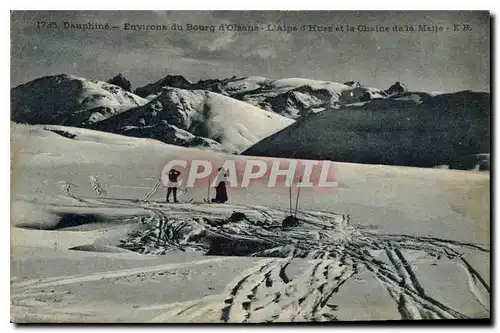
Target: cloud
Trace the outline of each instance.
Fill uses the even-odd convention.
[[[463,12],[281,12],[179,11],[49,12],[28,12],[16,11],[11,14],[12,58],[11,85],[14,86],[40,76],[67,71],[79,76],[106,79],[120,72],[129,74],[135,85],[141,85],[170,73],[182,74],[194,81],[201,78],[240,75],[256,75],[274,78],[301,76],[326,80],[356,80],[368,85],[386,87],[394,78],[412,83],[411,88],[418,89],[453,91],[463,89],[489,89],[489,18],[487,13]],[[251,32],[163,31],[74,31],[62,29],[36,29],[36,20],[46,21],[103,22],[119,25],[126,23],[139,24],[186,24],[213,25],[226,24],[253,25],[282,24],[299,26],[303,24],[332,25],[383,24],[387,25],[435,23],[446,24],[457,21],[468,22],[475,28],[472,32],[459,34],[391,33],[309,33]]]
[[[214,51],[226,49],[230,47],[232,43],[236,41],[236,36],[235,32],[225,32],[218,36],[212,41],[207,44],[207,48],[208,50],[213,52]]]
[[[271,58],[276,58],[278,57],[274,49],[270,47],[266,47],[264,48],[259,48],[257,49],[244,54],[243,55],[244,58],[248,58],[254,55],[256,55],[262,59]]]

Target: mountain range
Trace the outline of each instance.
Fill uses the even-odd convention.
[[[238,77],[203,80],[192,82],[180,75],[170,75],[134,90],[130,81],[120,74],[107,81],[90,80],[65,74],[40,78],[11,89],[11,120],[19,123],[73,126],[137,137],[154,139],[170,144],[228,153],[264,156],[319,159],[361,163],[433,167],[444,165],[461,169],[488,169],[490,146],[490,93],[465,91],[448,94],[434,94],[423,92],[410,92],[400,81],[385,89],[366,87],[354,80],[342,83],[301,78],[290,78],[275,80],[262,77]]]

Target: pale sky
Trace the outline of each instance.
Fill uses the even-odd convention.
[[[397,80],[406,84],[410,90],[451,92],[468,89],[490,91],[490,18],[488,12],[308,12],[201,12],[197,11],[167,12],[155,11],[91,12],[35,12],[14,11],[11,15],[11,87],[16,86],[42,76],[65,73],[92,79],[106,80],[121,72],[131,81],[134,88],[158,80],[167,75],[180,74],[191,80],[237,76],[264,76],[272,79],[299,77],[340,82],[357,81],[367,86],[386,88]],[[391,27],[390,32],[265,32],[266,24],[284,24],[298,27],[311,24],[336,27],[350,25],[357,29],[358,25]],[[169,31],[126,31],[122,29],[107,31],[63,29],[63,21],[75,23],[106,23],[123,27],[123,23],[140,24],[166,24]],[[215,25],[217,29],[220,24],[257,25],[265,29],[258,32],[184,32],[170,30],[172,23],[185,24]],[[396,25],[443,25],[445,32],[395,32],[391,29]],[[58,21],[59,28],[36,29],[36,21]],[[453,24],[468,24],[472,31],[453,31]]]

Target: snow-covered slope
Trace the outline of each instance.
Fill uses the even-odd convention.
[[[426,235],[489,244],[489,196],[490,174],[452,170],[343,163],[334,163],[332,167],[335,179],[339,183],[339,188],[302,188],[300,196],[299,210],[311,209],[350,214],[352,224],[376,225],[379,232]],[[39,204],[56,198],[61,199],[58,182],[66,179],[77,185],[73,193],[77,197],[87,198],[89,204],[96,195],[88,185],[89,176],[98,176],[110,199],[141,199],[148,193],[160,176],[166,162],[178,159],[207,159],[217,166],[229,159],[239,161],[248,160],[247,156],[229,155],[165,144],[156,140],[136,138],[85,129],[61,126],[31,125],[21,125],[13,123],[11,131],[12,143],[12,200],[22,200],[26,195]],[[265,180],[263,184],[254,183],[248,188],[228,188],[229,202],[250,205],[271,205],[276,208],[287,209],[289,204],[288,189],[280,186],[269,188]],[[199,202],[207,196],[206,182],[201,181],[189,190],[189,196]],[[160,190],[151,200],[164,200],[165,190]],[[55,134],[54,129],[74,136]],[[270,164],[275,159],[262,158]]]
[[[214,151],[224,152],[227,150],[225,146],[214,140],[200,136],[195,135],[174,125],[169,124],[167,121],[163,120],[158,124],[142,126],[143,125],[135,126],[126,126],[116,131],[124,135],[142,138],[148,138],[155,139],[170,144],[185,147],[189,147],[209,150]]]
[[[384,90],[362,86],[359,82],[352,82],[340,83],[329,81],[321,81],[302,78],[290,78],[275,80],[259,77],[236,77],[219,80],[202,80],[196,83],[191,83],[180,75],[166,77],[156,82],[137,89],[136,94],[149,99],[156,97],[163,87],[174,87],[193,90],[206,90],[215,92],[241,100],[263,109],[275,112],[289,118],[295,119],[303,115],[324,110],[330,108],[335,108],[347,104],[378,98],[387,98],[387,94]]]
[[[319,159],[360,163],[430,167],[440,165],[456,165],[455,161],[467,155],[490,153],[490,94],[464,91],[456,93],[432,96],[418,93],[408,94],[403,97],[356,104],[339,110],[322,112],[302,119],[293,125],[258,143],[243,153],[248,155]]]
[[[246,103],[212,92],[197,90],[186,90],[175,88],[163,88],[158,93],[157,97],[144,106],[135,108],[113,117],[95,124],[93,128],[104,131],[129,135],[154,138],[167,143],[178,144],[175,140],[182,141],[190,134],[194,137],[210,139],[204,143],[212,146],[216,142],[225,147],[226,152],[239,153],[262,139],[276,132],[293,123],[293,120],[263,110]],[[191,146],[188,144],[180,144],[185,146]]]
[[[89,142],[106,144],[111,145],[138,145],[143,144],[160,143],[155,140],[151,140],[143,138],[136,138],[99,131],[83,128],[55,125],[39,125],[29,126],[12,123],[11,126],[15,127],[20,126],[21,129],[35,131],[39,133],[44,133],[45,131],[54,133],[66,138],[81,142]]]
[[[230,204],[196,204],[208,196],[206,183],[202,182],[187,191],[179,191],[180,203],[165,203],[165,188],[159,188],[149,202],[139,200],[152,189],[167,161],[174,159],[246,159],[250,157],[220,154],[170,145],[156,141],[61,126],[36,126],[13,124],[12,129],[11,320],[15,322],[237,322],[430,319],[443,318],[490,318],[490,175],[486,173],[343,163],[333,163],[339,188],[302,188],[298,213],[301,224],[297,228],[281,229],[281,221],[289,212],[288,189],[254,184],[246,189],[228,187]],[[89,184],[89,177],[97,176],[108,197],[98,196]],[[70,193],[61,193],[60,181],[75,184]],[[54,128],[67,134],[53,133]]]
[[[22,123],[37,124],[52,124],[57,125],[80,126],[93,123],[107,118],[131,108],[146,104],[147,100],[128,92],[117,86],[99,81],[93,81],[65,74],[43,77],[11,89],[11,120]]]

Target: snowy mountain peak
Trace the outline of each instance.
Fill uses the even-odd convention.
[[[265,110],[275,112],[288,118],[295,119],[302,116],[330,109],[336,109],[344,105],[376,99],[387,98],[387,94],[384,90],[362,86],[359,82],[351,81],[344,83],[329,81],[314,80],[305,78],[287,78],[275,80],[256,76],[248,77],[233,77],[225,79],[213,79],[201,80],[193,84],[180,78],[174,79],[168,77],[136,90],[137,94],[150,100],[158,96],[162,88],[172,87],[190,90],[202,90],[214,92],[240,100]]]
[[[164,135],[160,138],[155,134],[155,138],[167,143],[179,142],[186,137],[186,131],[194,136],[210,140],[208,145],[204,141],[202,146],[211,148],[216,142],[224,147],[226,152],[238,153],[264,138],[293,123],[293,121],[274,113],[265,111],[249,104],[212,92],[201,90],[189,90],[167,87],[163,87],[158,90],[155,98],[145,105],[95,124],[96,129],[128,135],[136,135],[140,132],[137,128],[142,128],[141,137],[151,137],[151,133],[158,133],[164,131],[175,132],[174,135]],[[186,142],[181,145],[188,145]]]
[[[131,83],[122,73],[119,74],[115,76],[111,79],[107,81],[109,83],[120,87],[126,91],[131,92],[132,92],[132,87]]]
[[[167,76],[155,82],[142,87],[138,87],[135,91],[136,95],[146,98],[151,95],[156,96],[162,88],[167,87],[172,87],[184,89],[193,89],[193,84],[187,79],[181,75],[167,75]]]
[[[11,117],[13,121],[34,124],[53,124],[79,126],[99,121],[132,108],[146,104],[146,100],[129,92],[115,85],[96,80],[90,80],[66,74],[46,76],[11,89]]]

